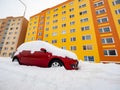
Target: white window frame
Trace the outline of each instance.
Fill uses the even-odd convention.
[[[66,34],[66,30],[62,30],[61,34]]]
[[[77,30],[74,28],[72,29],[70,29],[70,33],[73,33]]]
[[[105,26],[107,27],[103,27],[99,29],[100,34],[101,33],[109,33],[105,31],[105,28],[109,28],[109,32],[111,32],[111,27],[109,26]],[[101,31],[102,31],[103,32],[101,32]]]
[[[70,40],[72,42],[76,41],[76,37],[71,37]]]
[[[102,38],[102,44],[114,44],[115,42],[114,43],[114,38],[112,37],[108,37],[106,38]],[[107,42],[107,39],[112,39],[113,42]],[[103,41],[104,39],[104,43]]]
[[[57,36],[57,32],[53,32],[52,35],[53,36]]]
[[[106,12],[106,9],[105,8],[101,8],[103,9],[96,10],[96,13],[97,15],[102,14]],[[102,10],[103,10],[105,11],[101,13]]]
[[[108,18],[109,17],[101,17],[103,18],[98,18],[97,22],[98,20],[98,23],[102,24],[100,23],[105,23],[109,21]],[[103,22],[103,19],[107,19],[107,21]]]
[[[70,50],[73,51],[77,50],[77,47],[75,46],[70,46]]]
[[[83,37],[82,35],[82,40],[92,40],[91,39],[91,35],[84,35]],[[86,38],[89,36],[90,38]],[[84,38],[85,39],[83,39],[83,38]]]
[[[117,50],[115,49],[108,49],[104,50],[104,56],[118,56]],[[110,50],[115,50],[116,55],[110,55]],[[105,50],[107,53],[107,55],[105,55]]]
[[[62,38],[61,41],[62,42],[66,42],[66,38]]]
[[[85,44],[87,45],[83,45],[83,50],[89,50],[93,50],[93,45],[91,44]],[[85,49],[84,48],[85,46]]]

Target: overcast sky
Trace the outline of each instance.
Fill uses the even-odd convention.
[[[20,0],[22,1],[26,4],[27,8],[25,16],[29,21],[29,17],[34,15],[40,12],[45,9],[49,8],[63,2],[68,1],[66,0]],[[0,19],[3,18],[5,18],[9,16],[14,16],[14,17],[18,16],[22,16],[24,12],[24,7],[20,2],[19,0],[0,0]]]

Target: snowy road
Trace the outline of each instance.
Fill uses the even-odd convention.
[[[82,62],[81,61],[79,65],[80,69],[76,71],[75,70],[69,71],[70,70],[66,70],[62,67],[63,68],[43,68],[31,66],[27,66],[19,65],[16,62],[12,63],[10,58],[4,58],[0,57],[0,90],[120,90],[120,65],[112,64],[97,64]]]

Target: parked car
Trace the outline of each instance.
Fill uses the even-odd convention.
[[[18,48],[14,56],[13,57],[12,61],[19,61],[17,62],[21,65],[29,65],[33,66],[46,67],[59,67],[63,66],[66,68],[64,69],[71,70],[77,70],[78,68],[78,61],[75,54],[69,51],[65,50],[63,50],[52,45],[46,42],[42,41],[35,41],[26,43],[23,44],[19,47]],[[71,57],[72,55],[73,57],[73,58]]]

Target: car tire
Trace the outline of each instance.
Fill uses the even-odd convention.
[[[15,61],[19,63],[21,66],[21,64],[18,58],[16,56],[15,59],[14,57],[12,61],[15,62]]]
[[[53,60],[50,64],[50,67],[62,67],[63,65],[63,63],[59,60],[55,59],[57,60]]]

